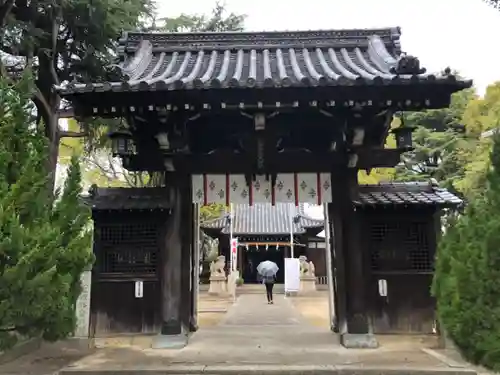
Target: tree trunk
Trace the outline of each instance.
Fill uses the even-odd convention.
[[[51,58],[44,53],[39,53],[38,58],[39,62],[38,77],[36,84],[37,89],[35,93],[34,101],[37,108],[38,116],[43,122],[45,136],[47,137],[49,144],[48,150],[49,154],[47,162],[47,170],[49,178],[48,187],[52,193],[55,185],[59,146],[59,125],[58,123],[59,117],[57,113],[59,107],[60,101],[59,97],[53,92],[53,86],[55,78],[53,72],[53,62]]]
[[[49,172],[49,176],[48,187],[52,193],[55,189],[57,167],[58,163],[59,145],[60,141],[58,131],[58,121],[59,119],[57,114],[53,113],[49,116],[50,118],[50,126],[48,126],[51,130],[51,135],[49,138],[49,145],[48,149],[49,153],[49,157],[47,161],[47,171]]]

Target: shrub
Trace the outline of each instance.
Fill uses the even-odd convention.
[[[490,167],[487,172],[485,190],[470,202],[462,215],[452,223],[439,243],[433,287],[433,293],[437,299],[438,314],[441,324],[467,360],[494,370],[500,370],[500,288],[497,284],[500,280],[500,138],[496,137],[490,159]]]

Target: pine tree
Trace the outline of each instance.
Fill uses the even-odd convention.
[[[45,164],[48,158],[47,141],[42,131],[30,125],[32,112],[31,93],[31,80],[24,76],[20,81],[13,83],[0,80],[0,170],[0,348],[7,348],[15,343],[20,336],[27,337],[41,336],[51,341],[66,336],[73,331],[74,319],[74,304],[78,291],[79,276],[91,259],[89,237],[84,230],[88,220],[78,202],[79,186],[79,170],[76,163],[70,170],[70,175],[58,204],[53,205],[53,194],[48,188]]]
[[[433,289],[437,302],[440,321],[447,333],[468,360],[495,370],[500,370],[500,289],[498,285],[500,275],[500,138],[496,137],[490,159],[491,164],[487,174],[485,191],[470,202],[465,211],[449,228],[439,245]]]

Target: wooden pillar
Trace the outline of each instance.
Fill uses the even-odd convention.
[[[193,237],[191,257],[192,262],[191,267],[191,275],[192,279],[191,288],[192,288],[191,295],[191,319],[189,328],[192,333],[198,330],[198,326],[197,322],[198,312],[199,285],[200,253],[200,248],[199,243],[200,239],[199,220],[199,212],[200,206],[194,203],[193,208]]]
[[[238,251],[238,257],[237,270],[238,268],[240,278],[244,277],[243,276],[243,252],[245,248],[243,246],[239,246]]]
[[[189,186],[189,177],[171,174],[168,180],[169,185],[166,190],[172,203],[172,213],[167,223],[165,245],[162,260],[161,285],[162,295],[162,323],[161,334],[167,336],[184,335],[188,330],[191,313],[191,288],[190,281],[192,228],[192,209],[191,190]],[[153,346],[160,348],[165,347],[171,347],[172,342],[160,341]],[[184,339],[173,344],[185,344]]]
[[[194,206],[192,202],[191,191],[191,179],[187,176],[183,176],[183,185],[185,188],[182,192],[182,215],[181,238],[182,242],[181,265],[181,323],[185,332],[190,331],[194,328],[192,320],[193,316],[192,311],[192,301],[194,292],[192,276],[193,241],[194,239],[193,233],[194,215]]]
[[[330,250],[332,254],[332,271],[334,287],[334,294],[335,322],[333,322],[334,332],[341,333],[347,332],[346,310],[346,295],[345,274],[343,254],[343,247],[342,243],[343,239],[342,230],[342,221],[340,213],[334,203],[328,205],[329,215],[329,223],[331,236],[330,241]]]
[[[367,303],[367,287],[368,277],[365,262],[365,255],[360,240],[362,233],[360,233],[360,224],[356,217],[355,210],[352,201],[357,195],[357,170],[346,168],[332,174],[332,191],[334,200],[330,206],[330,215],[332,220],[334,243],[333,259],[337,291],[336,296],[336,315],[338,319],[338,328],[341,335],[341,342],[345,347],[360,348],[373,348],[379,346],[373,335],[369,318],[369,307]]]

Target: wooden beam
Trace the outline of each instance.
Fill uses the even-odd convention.
[[[290,151],[275,154],[265,161],[265,173],[328,173],[336,166],[347,166],[348,160],[348,154],[337,152],[310,152],[300,151],[294,152]],[[222,151],[209,154],[176,155],[172,157],[176,170],[192,174],[245,174],[254,170],[254,162],[247,154],[228,151]],[[388,168],[396,166],[400,161],[400,156],[403,150],[397,149],[361,149],[356,151],[358,158],[355,168],[361,169]],[[157,157],[149,157],[145,155],[134,155],[124,160],[124,167],[131,171],[165,171],[165,162]]]
[[[71,108],[66,108],[58,110],[57,112],[58,116],[60,119],[67,118],[74,118],[75,116],[75,114],[73,108],[69,107]]]

